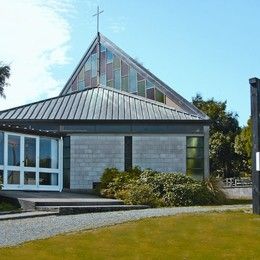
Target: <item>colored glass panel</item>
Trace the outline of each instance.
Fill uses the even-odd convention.
[[[86,71],[85,74],[85,86],[88,87],[91,85],[91,71],[89,70],[90,71]]]
[[[104,74],[103,73],[100,77],[100,84],[104,85],[105,87],[106,85],[106,75]]]
[[[84,69],[83,67],[78,76],[78,81],[83,81],[84,79]]]
[[[74,91],[78,90],[77,89],[77,83],[76,79],[75,79],[72,84],[71,90]]]
[[[129,75],[129,89],[131,93],[136,92],[137,92],[137,75],[136,71],[132,68],[130,66]]]
[[[120,88],[124,91],[128,92],[129,91],[128,86],[128,76],[124,76],[126,77],[122,77],[122,88]]]
[[[137,77],[138,82],[139,81],[144,80],[144,77],[140,74],[138,72]]]
[[[85,81],[79,81],[78,84],[78,90],[83,90],[85,87]]]
[[[113,58],[113,69],[115,70],[120,69],[120,60],[118,56],[114,55]]]
[[[121,75],[122,77],[127,76],[128,76],[129,68],[129,66],[123,61],[121,61]]]
[[[93,77],[97,76],[97,54],[92,54],[91,57],[91,66],[92,70],[90,71],[92,71],[91,76]]]
[[[100,50],[101,52],[105,52],[106,51],[106,47],[105,46],[101,44],[100,46]]]
[[[146,92],[146,97],[150,99],[154,100],[155,94],[154,96],[155,89],[153,88],[149,88],[151,89],[147,89]]]
[[[106,56],[105,52],[101,52],[100,59],[100,72],[101,74],[105,73],[106,67]]]
[[[86,62],[85,65],[85,71],[91,70],[91,58],[89,57]]]
[[[139,81],[138,84],[138,95],[145,97],[145,80],[141,81]]]
[[[97,77],[95,77],[91,79],[91,87],[96,87],[97,85]]]
[[[155,89],[155,100],[160,102],[164,103],[164,94],[157,89]]]
[[[114,82],[115,88],[120,90],[121,86],[121,79],[120,70],[115,70],[114,73]]]
[[[106,65],[106,72],[107,80],[112,80],[113,78],[113,76],[112,63],[110,63]]]
[[[147,80],[146,81],[146,89],[153,88],[154,86],[154,85],[151,81]]]
[[[106,54],[106,62],[109,63],[113,62],[113,53],[107,49]]]
[[[108,82],[107,80],[107,86],[113,88],[114,87],[114,83],[113,80],[109,80]]]

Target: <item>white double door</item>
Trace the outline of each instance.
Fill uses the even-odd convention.
[[[10,190],[60,190],[60,172],[54,173],[56,174],[51,173],[51,169],[41,169],[39,164],[40,164],[39,154],[40,152],[40,136],[34,136],[24,135],[12,133],[5,133],[4,158],[4,185],[3,189]],[[50,179],[54,177],[56,178],[55,185],[51,185],[51,181],[46,185],[44,178]],[[45,171],[44,174],[40,172]],[[40,179],[40,175],[42,176]]]

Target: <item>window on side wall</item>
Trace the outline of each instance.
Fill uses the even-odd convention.
[[[188,136],[186,142],[186,163],[187,175],[191,176],[196,179],[201,180],[203,179],[204,173],[204,137],[200,137]]]

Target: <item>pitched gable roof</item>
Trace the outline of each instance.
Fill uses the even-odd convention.
[[[69,94],[48,99],[7,110],[0,112],[0,122],[9,121],[38,120],[120,120],[161,120],[192,121],[202,121],[207,120],[207,118],[177,110],[158,102],[122,91],[117,90],[103,86],[103,87],[90,88],[83,91],[74,92]]]
[[[184,113],[188,113],[198,115],[202,117],[208,117],[204,113],[184,98],[163,82],[152,73],[141,65],[136,60],[132,58],[121,49],[117,46],[111,41],[101,34],[99,34],[93,41],[86,52],[74,71],[63,89],[59,95],[63,95],[69,92],[77,77],[84,67],[86,63],[90,58],[92,53],[96,50],[99,43],[106,48],[119,57],[123,61],[132,68],[134,68],[137,72],[140,75],[144,78],[155,84],[157,89],[163,93],[170,100],[171,104],[174,108],[184,112]]]

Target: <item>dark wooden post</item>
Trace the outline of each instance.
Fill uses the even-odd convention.
[[[259,147],[260,135],[259,137],[260,132],[259,128],[260,120],[259,121],[260,113],[260,80],[257,78],[251,78],[249,80],[251,91],[251,108],[252,124],[253,134],[252,132],[253,139],[252,160],[252,179],[253,185],[252,189],[253,195],[253,213],[258,214],[260,214],[260,171],[256,169],[256,153],[260,151]]]

